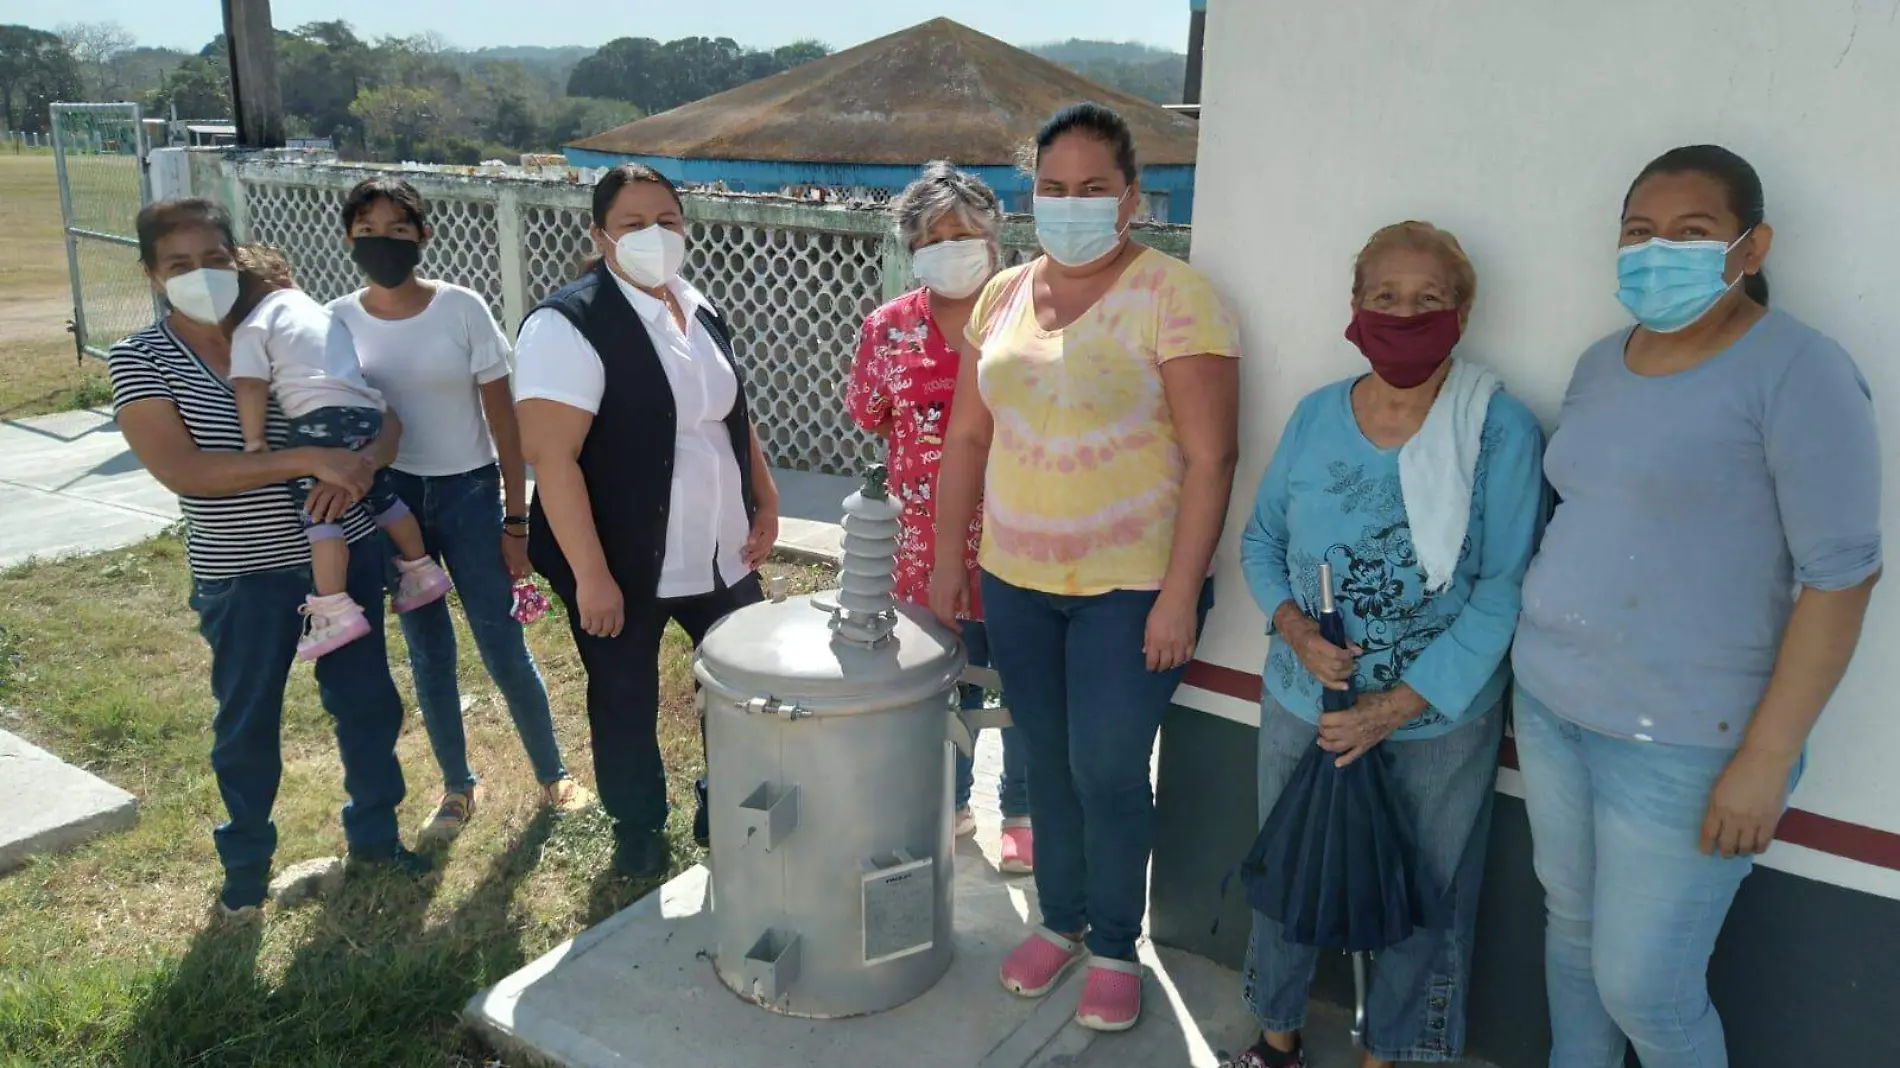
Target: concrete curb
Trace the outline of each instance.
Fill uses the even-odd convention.
[[[5,731],[0,731],[0,874],[18,867],[32,856],[68,850],[102,834],[128,829],[138,822],[138,800],[133,795]]]

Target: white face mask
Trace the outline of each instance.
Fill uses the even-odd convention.
[[[918,250],[913,256],[913,274],[933,292],[951,300],[963,299],[976,292],[989,278],[993,272],[991,249],[987,240],[979,238],[940,242]]]
[[[685,262],[686,246],[684,236],[672,230],[656,224],[624,235],[615,242],[613,254],[615,263],[635,285],[652,288],[668,284],[678,276]]]
[[[227,268],[204,267],[167,279],[163,285],[167,300],[174,309],[191,320],[213,326],[222,321],[236,303],[239,293],[239,277],[237,271]]]

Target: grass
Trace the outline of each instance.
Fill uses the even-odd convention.
[[[139,826],[0,877],[0,1065],[178,1066],[490,1066],[502,1063],[456,1022],[468,997],[651,889],[608,877],[610,828],[598,812],[552,822],[538,812],[533,774],[464,630],[460,632],[471,759],[485,780],[482,809],[446,855],[440,875],[420,884],[355,875],[329,900],[286,911],[271,908],[262,926],[227,928],[207,922],[219,875],[209,831],[224,816],[209,764],[208,654],[194,631],[181,543],[164,537],[111,555],[23,566],[0,574],[0,725],[139,795]],[[283,726],[284,777],[276,808],[280,865],[339,852],[340,766],[308,670],[294,672]],[[661,737],[676,814],[669,826],[676,869],[692,863],[690,782],[702,770],[685,637],[674,628],[663,651]],[[579,778],[592,783],[579,661],[563,625],[550,618],[529,628],[529,641],[546,675],[565,756]],[[411,711],[398,749],[411,787],[400,817],[407,837],[421,823],[439,790],[438,775],[418,716]],[[773,563],[798,592],[830,584],[824,570]],[[391,634],[391,660],[405,694],[412,692],[399,634]]]
[[[110,399],[103,366],[95,359],[80,362],[66,324],[72,313],[72,299],[54,162],[50,153],[0,152],[0,419],[104,405]],[[124,329],[140,294],[136,273],[121,262],[100,266],[109,276],[113,306],[108,317],[110,324]],[[111,173],[87,169],[76,175],[87,204],[111,199],[92,194],[103,180],[109,190]],[[116,225],[130,226],[129,217]]]

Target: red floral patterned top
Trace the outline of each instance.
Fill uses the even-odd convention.
[[[949,345],[931,315],[927,288],[920,288],[880,307],[864,322],[846,394],[847,411],[858,425],[872,431],[888,423],[888,479],[905,504],[899,525],[896,594],[903,601],[927,605],[936,547],[934,505],[937,479],[960,360],[959,352]],[[982,619],[977,578],[977,553],[981,541],[982,523],[980,507],[961,549],[971,578],[969,619]]]

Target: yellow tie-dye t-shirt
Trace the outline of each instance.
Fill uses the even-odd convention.
[[[980,351],[978,374],[981,395],[994,420],[994,433],[987,466],[981,566],[999,579],[1020,588],[1065,595],[1094,595],[1122,589],[1158,589],[1168,567],[1184,467],[1161,377],[1162,363],[1200,354],[1239,357],[1235,325],[1210,284],[1190,266],[1155,250],[1144,250],[1099,301],[1062,330],[1045,331],[1036,322],[1031,264],[1001,273],[987,285],[971,314],[969,339]]]

